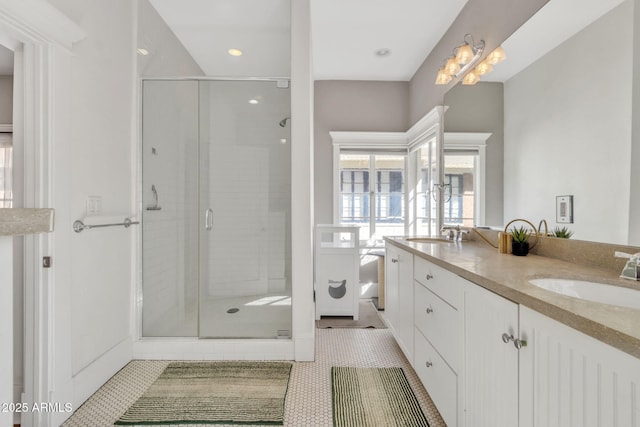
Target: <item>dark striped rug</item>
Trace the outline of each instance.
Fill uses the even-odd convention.
[[[120,425],[189,424],[237,424],[282,425],[284,420],[284,405],[292,364],[288,362],[263,362],[224,361],[220,362],[172,362],[149,388],[120,418],[115,424]]]
[[[366,368],[332,367],[332,398],[334,427],[370,427],[383,426],[387,427],[404,426],[429,427],[428,422],[406,378],[402,368]]]

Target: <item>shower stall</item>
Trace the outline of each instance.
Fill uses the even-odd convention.
[[[291,194],[290,88],[287,80],[144,79],[142,83],[142,242],[141,337],[242,338],[289,338],[291,329]]]

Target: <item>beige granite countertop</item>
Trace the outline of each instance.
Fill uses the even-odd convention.
[[[640,359],[640,310],[596,303],[565,296],[539,288],[529,283],[530,279],[547,277],[586,280],[598,282],[640,290],[640,282],[623,279],[610,270],[577,264],[557,259],[530,254],[524,257],[501,254],[494,248],[481,241],[419,243],[406,240],[400,237],[385,237],[386,242],[402,248],[512,301],[530,308],[636,357]]]
[[[14,236],[43,233],[49,232],[53,231],[54,223],[54,209],[48,208],[2,208],[0,211],[0,236]]]

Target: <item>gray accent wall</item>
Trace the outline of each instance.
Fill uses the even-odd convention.
[[[148,0],[140,0],[138,4],[138,24],[137,47],[149,50],[149,55],[137,55],[138,75],[145,77],[188,76],[203,76],[204,72],[187,51]]]
[[[315,224],[333,224],[333,197],[332,193],[333,177],[333,148],[329,131],[367,131],[390,132],[406,132],[409,127],[409,82],[336,81],[315,81],[314,119],[314,176]]]
[[[503,224],[503,165],[504,133],[503,84],[494,82],[480,82],[473,86],[465,86],[458,84],[445,94],[444,105],[448,108],[445,114],[444,127],[444,132],[491,132],[492,136],[487,140],[486,155],[486,176],[485,223],[477,225],[498,225]]]
[[[13,76],[9,75],[2,75],[0,78],[0,124],[13,124]]]

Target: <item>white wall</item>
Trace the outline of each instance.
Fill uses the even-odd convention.
[[[2,322],[0,322],[0,342],[10,342],[14,336],[13,318],[12,314],[13,308],[13,288],[5,285],[13,282],[13,240],[12,236],[0,236],[0,285],[0,311],[2,318]],[[3,377],[3,381],[0,385],[0,402],[8,402],[15,401],[13,386],[13,382]],[[0,369],[5,370],[12,368],[14,354],[9,351],[0,352]],[[9,412],[0,413],[0,425],[5,426],[15,424],[14,415]]]
[[[632,189],[630,196],[629,231],[629,245],[640,246],[640,221],[637,220],[640,218],[640,191],[637,190],[637,185],[640,181],[640,140],[640,114],[632,114],[632,147],[630,159],[631,169],[631,182],[637,184]],[[640,11],[640,0],[634,0],[634,27],[633,42],[637,53],[637,46],[640,46]],[[640,73],[636,72],[633,75],[633,83],[632,87],[633,99],[633,104],[632,111],[636,111],[640,110]],[[633,70],[640,70],[640,55],[634,53],[633,60]]]
[[[544,217],[552,228],[564,225],[574,231],[576,239],[626,244],[628,237],[630,183],[632,46],[633,3],[628,0],[505,83],[504,219],[526,218],[537,222]],[[574,195],[574,224],[556,225],[555,202],[558,195]]]
[[[73,221],[85,216],[85,200],[90,195],[102,197],[102,213],[112,219],[137,214],[133,204],[134,177],[132,168],[135,71],[135,3],[126,0],[110,1],[90,1],[53,0],[49,2],[77,23],[86,33],[86,38],[75,44],[71,57],[61,50],[57,50],[55,92],[53,187],[56,221],[54,234],[53,270],[55,285],[54,389],[66,397],[65,393],[72,393],[74,409],[131,358],[130,314],[133,262],[133,238],[136,228],[106,228],[74,233],[71,226]],[[69,414],[54,414],[53,417],[63,417]]]

